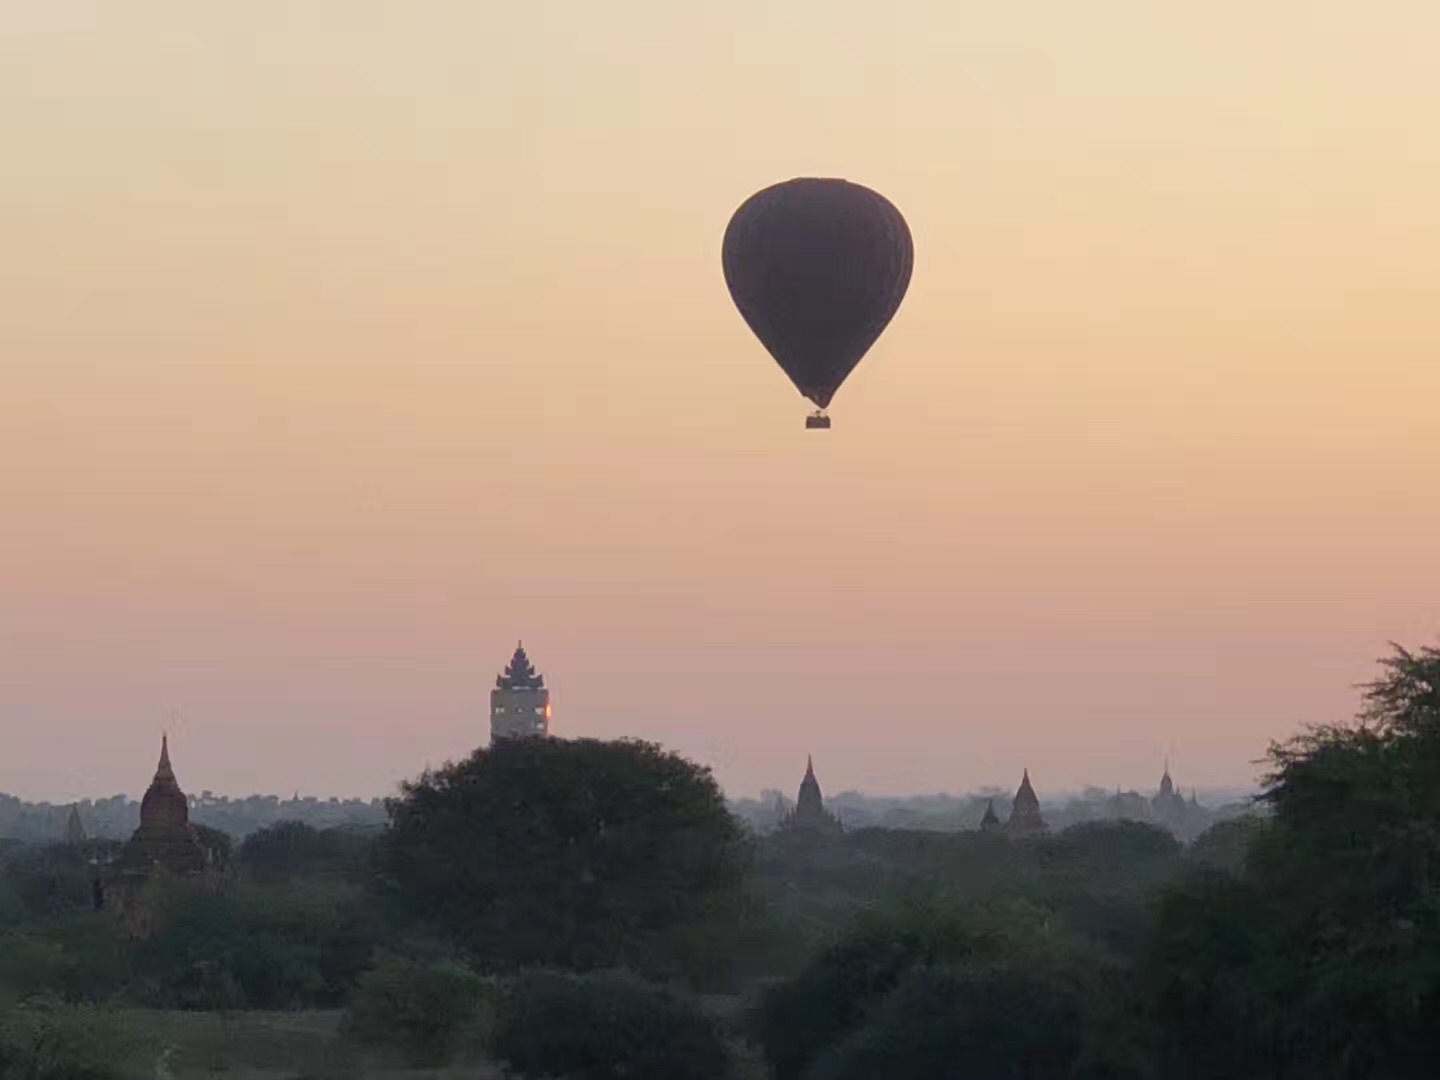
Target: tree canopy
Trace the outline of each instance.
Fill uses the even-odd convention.
[[[1153,960],[1160,1027],[1167,1037],[1172,1076],[1358,1078],[1382,1075],[1400,1080],[1432,1075],[1440,1041],[1440,902],[1435,870],[1440,864],[1440,649],[1413,653],[1397,646],[1378,679],[1365,687],[1364,705],[1354,724],[1313,727],[1289,742],[1272,746],[1266,800],[1274,814],[1254,831],[1244,860],[1226,859],[1174,889],[1161,910]]]
[[[742,829],[726,810],[720,790],[707,769],[640,741],[525,739],[477,751],[467,760],[425,773],[392,802],[387,864],[396,895],[407,910],[454,935],[478,962],[499,969],[534,964],[554,964],[584,970],[625,963],[647,966],[654,937],[677,928],[710,906],[715,897],[740,888],[750,851]]]

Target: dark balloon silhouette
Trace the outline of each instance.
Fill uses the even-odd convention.
[[[838,389],[891,321],[906,293],[913,267],[913,246],[908,226],[899,211],[880,194],[844,180],[803,178],[774,185],[753,195],[734,214],[723,237],[722,262],[727,285],[744,320],[802,394],[820,410],[807,419],[807,428],[829,428],[825,411]]]

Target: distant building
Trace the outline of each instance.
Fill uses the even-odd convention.
[[[983,832],[993,832],[1001,830],[1003,826],[995,811],[993,798],[988,800],[987,807],[982,817],[979,828]]]
[[[1188,802],[1176,789],[1170,774],[1167,761],[1156,795],[1150,801],[1151,818],[1183,842],[1191,841],[1213,822],[1213,815],[1198,803],[1193,788]]]
[[[514,655],[502,674],[496,678],[496,686],[491,692],[491,744],[504,739],[548,737],[551,714],[549,691],[545,688],[543,675],[538,674],[521,644],[517,644]]]
[[[84,844],[88,838],[79,814],[78,804],[72,804],[70,809],[65,828],[64,837],[64,843],[68,845],[77,845]]]
[[[1010,816],[1004,828],[1007,833],[1016,836],[1027,836],[1043,834],[1049,829],[1041,815],[1039,801],[1032,785],[1026,768],[1022,780],[1013,801]]]
[[[1152,813],[1157,820],[1168,824],[1180,822],[1186,815],[1186,806],[1184,798],[1176,791],[1166,762],[1156,795],[1151,802]]]
[[[1123,791],[1117,786],[1114,794],[1106,803],[1106,816],[1114,820],[1145,822],[1152,820],[1150,802],[1146,797],[1135,791]]]
[[[148,913],[141,897],[146,886],[158,876],[171,876],[183,879],[199,879],[214,868],[214,853],[203,844],[195,827],[190,823],[188,799],[179,786],[168,754],[168,737],[162,737],[161,754],[154,777],[141,802],[139,826],[121,850],[110,870],[108,883],[97,889],[97,907],[103,904],[117,911],[127,929],[136,934],[146,934],[149,924]]]
[[[807,767],[798,792],[795,810],[782,820],[780,828],[790,832],[806,832],[818,835],[835,836],[843,831],[839,822],[824,806],[822,793],[813,769],[813,759],[807,758]]]

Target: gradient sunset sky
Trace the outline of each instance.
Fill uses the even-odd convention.
[[[589,2],[10,0],[0,28],[0,791],[56,800],[143,790],[165,727],[187,790],[373,795],[484,740],[492,679],[521,636],[553,688],[557,734],[648,737],[712,765],[731,794],[796,786],[810,751],[826,791],[923,792],[1014,784],[1027,765],[1042,795],[1085,782],[1151,788],[1168,753],[1182,786],[1250,782],[1268,739],[1349,715],[1387,640],[1433,643],[1440,618],[1440,9],[1431,0],[1157,3],[1153,0]],[[758,187],[799,175],[842,176],[880,190],[904,212],[916,240],[915,276],[900,315],[837,397],[829,434],[802,430],[806,406],[750,334],[725,293],[718,250],[730,213]]]

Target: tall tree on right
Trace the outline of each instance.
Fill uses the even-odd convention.
[[[1433,1076],[1440,1053],[1440,649],[1412,651],[1397,646],[1382,662],[1382,675],[1364,688],[1364,705],[1355,723],[1314,728],[1270,750],[1265,800],[1274,816],[1256,835],[1239,874],[1211,870],[1173,891],[1162,911],[1152,974],[1167,1054],[1167,1076],[1231,1075],[1346,1080],[1382,1076],[1396,1080]]]

